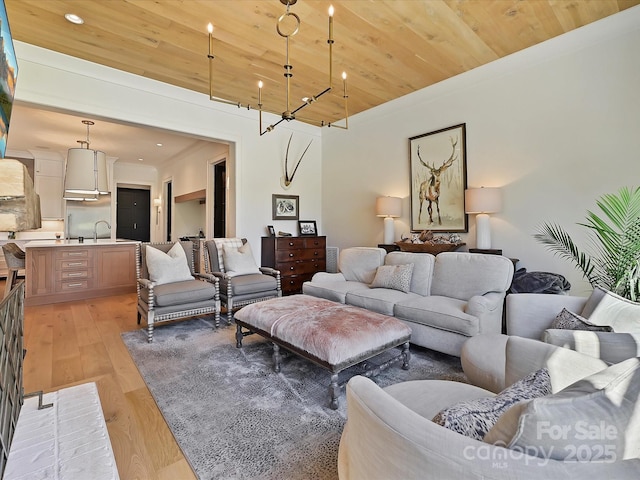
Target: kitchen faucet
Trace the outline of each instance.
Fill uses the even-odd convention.
[[[108,229],[111,229],[111,227],[109,223],[107,221],[103,220],[98,220],[100,221],[95,222],[94,226],[94,230],[93,235],[94,241],[97,241],[97,225],[101,223],[105,223],[107,225]]]

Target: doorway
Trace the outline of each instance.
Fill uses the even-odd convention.
[[[222,161],[214,165],[214,203],[213,214],[214,238],[222,238],[226,236],[226,161]]]
[[[120,238],[145,242],[150,242],[150,215],[151,199],[150,190],[119,187],[117,188],[116,237]]]

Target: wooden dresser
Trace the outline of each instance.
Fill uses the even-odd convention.
[[[281,271],[282,289],[284,296],[302,292],[302,285],[305,281],[310,280],[314,273],[326,270],[326,236],[314,236],[312,237],[262,237],[262,266],[274,268]]]

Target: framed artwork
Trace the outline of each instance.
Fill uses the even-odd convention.
[[[272,194],[272,220],[298,220],[299,216],[299,196],[291,195]]]
[[[465,123],[410,138],[410,182],[411,204],[411,231],[429,230],[440,232],[468,232],[467,216],[465,212],[464,193],[467,184],[466,175],[466,134]]]
[[[267,227],[268,235],[272,237],[276,236],[275,235],[275,230],[273,226],[272,225],[268,225]]]
[[[299,230],[299,236],[317,236],[317,230],[316,221],[302,221],[298,220]]]

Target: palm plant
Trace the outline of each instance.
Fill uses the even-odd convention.
[[[596,203],[605,215],[601,217],[590,211],[587,212],[587,222],[577,224],[591,229],[592,248],[590,253],[580,250],[566,231],[556,224],[544,223],[533,236],[556,254],[573,262],[592,286],[599,285],[635,302],[640,297],[640,187],[633,189],[624,186],[617,194],[606,194]]]

